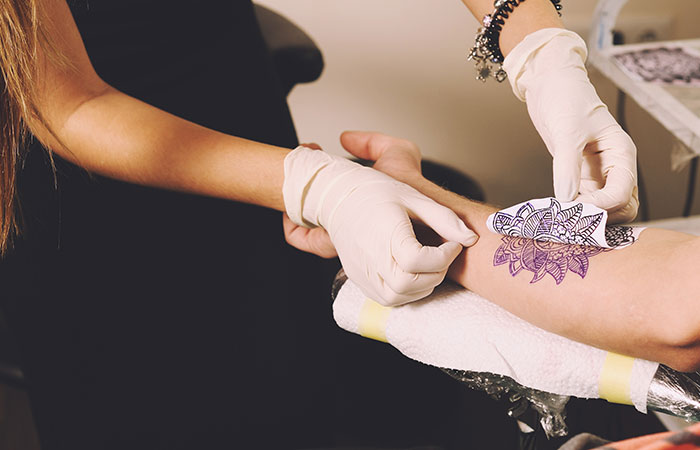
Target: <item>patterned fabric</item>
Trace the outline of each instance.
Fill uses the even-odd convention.
[[[700,449],[700,422],[680,431],[660,433],[644,436],[606,445],[596,450],[685,450]]]

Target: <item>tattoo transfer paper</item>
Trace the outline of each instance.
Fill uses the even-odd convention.
[[[504,235],[502,239],[503,243],[494,254],[494,266],[508,264],[511,276],[515,276],[523,270],[533,273],[531,284],[541,280],[549,274],[559,285],[570,271],[585,279],[589,265],[589,258],[606,251],[623,248],[635,242],[643,228],[620,226],[606,226],[607,212],[593,205],[574,202],[560,202],[553,198],[545,198],[531,200],[497,212],[488,217],[487,226],[491,231]]]

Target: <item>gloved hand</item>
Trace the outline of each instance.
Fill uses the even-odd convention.
[[[462,246],[472,245],[478,238],[454,213],[410,187],[378,171],[321,151],[299,147],[286,156],[283,192],[286,211],[293,222],[308,227],[320,226],[327,230],[348,276],[372,299],[387,306],[399,305],[425,297],[443,280],[450,264],[462,250]],[[421,220],[448,241],[438,247],[424,246],[416,239],[410,217]]]
[[[636,216],[639,203],[637,193],[636,147],[629,136],[625,133],[602,102],[588,78],[584,63],[588,53],[584,42],[576,33],[558,28],[547,28],[531,33],[508,54],[503,64],[515,94],[520,100],[525,101],[532,121],[553,157],[554,187],[555,196],[562,201],[578,201],[591,203],[608,211],[610,220],[614,222],[630,221]]]

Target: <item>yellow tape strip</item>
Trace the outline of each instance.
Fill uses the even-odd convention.
[[[388,342],[385,333],[386,325],[391,308],[383,306],[368,298],[366,298],[360,313],[358,328],[361,335],[368,338],[384,342]]]
[[[610,402],[623,404],[632,405],[633,403],[630,397],[630,390],[632,371],[634,358],[609,352],[606,356],[601,373],[599,381],[599,397],[605,399]]]

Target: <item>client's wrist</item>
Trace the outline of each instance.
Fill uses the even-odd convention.
[[[439,202],[440,202],[441,193],[446,191],[445,190],[426,178],[422,174],[418,174],[412,175],[401,180],[403,183],[407,184],[420,192],[425,195]]]

